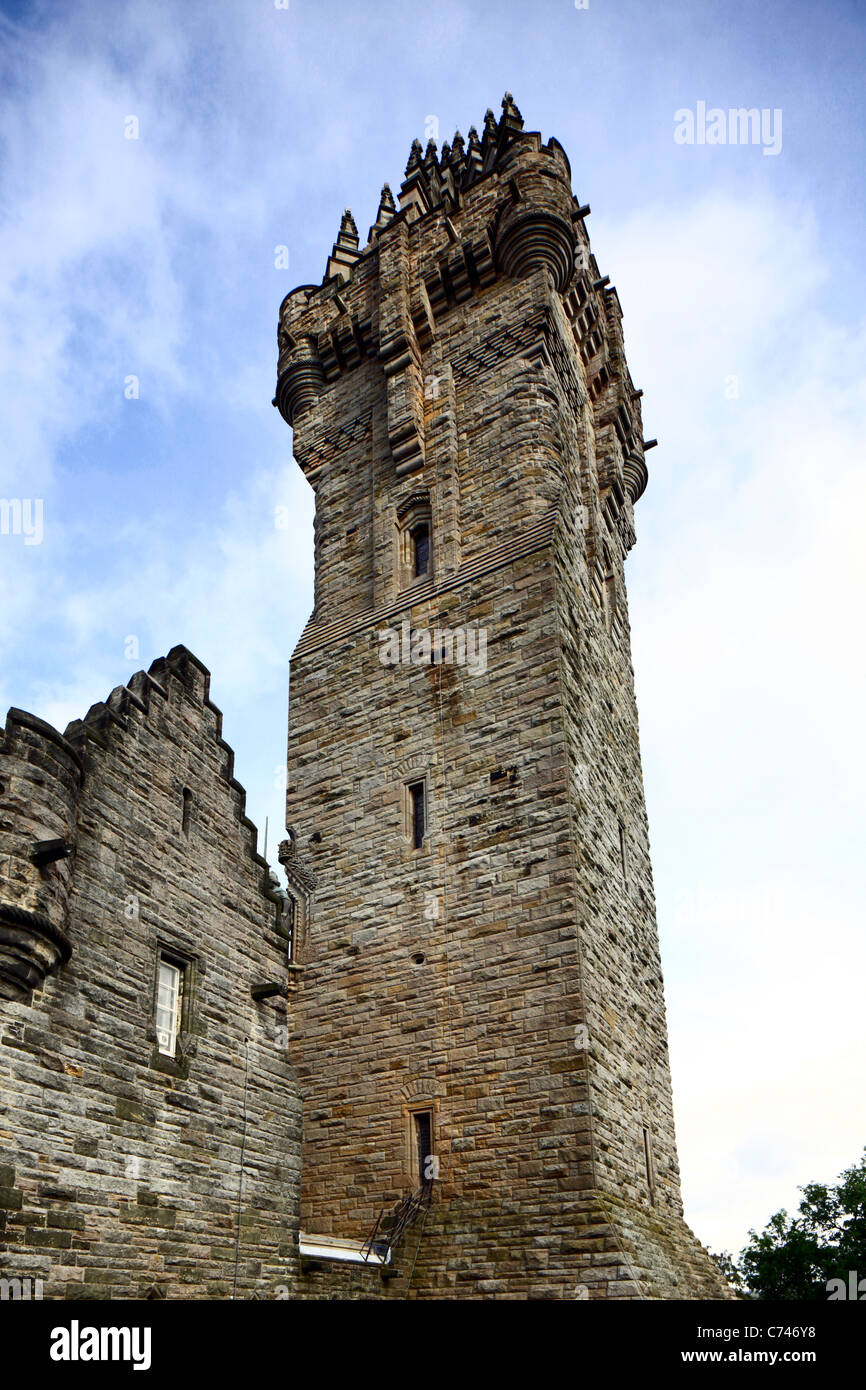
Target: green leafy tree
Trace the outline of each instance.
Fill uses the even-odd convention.
[[[803,1195],[797,1215],[790,1217],[784,1209],[773,1216],[761,1234],[750,1231],[750,1242],[741,1253],[737,1267],[748,1298],[826,1301],[829,1280],[842,1280],[847,1290],[850,1271],[856,1271],[858,1279],[866,1279],[866,1155],[865,1151],[859,1162],[843,1172],[834,1186],[812,1183],[800,1189]]]
[[[728,1251],[714,1252],[710,1250],[709,1254],[717,1266],[724,1279],[739,1296],[743,1296],[742,1274],[733,1256]]]

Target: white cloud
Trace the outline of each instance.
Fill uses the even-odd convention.
[[[783,1200],[796,1203],[796,1184],[834,1173],[855,1159],[864,1138],[864,1107],[857,1100],[866,942],[851,907],[862,891],[859,844],[865,740],[861,710],[866,669],[861,638],[864,564],[857,526],[866,500],[862,442],[866,431],[866,331],[829,321],[820,296],[829,274],[812,212],[772,200],[710,199],[687,208],[647,210],[604,236],[604,254],[618,267],[629,360],[662,446],[650,455],[651,487],[638,509],[638,542],[630,580],[634,653],[661,923],[684,1186],[694,1225],[713,1245],[740,1248],[748,1224],[762,1225]],[[724,377],[738,375],[740,397],[725,399]]]
[[[0,98],[4,143],[0,308],[0,495],[44,495],[47,532],[42,548],[0,543],[0,696],[63,725],[179,640],[210,666],[254,819],[271,818],[271,845],[281,832],[281,796],[273,774],[281,759],[287,654],[310,606],[311,495],[268,415],[277,303],[290,284],[274,276],[273,243],[290,242],[292,284],[320,272],[351,183],[367,201],[370,222],[384,177],[396,184],[411,139],[430,110],[479,121],[488,99],[472,48],[459,76],[477,109],[427,77],[429,47],[473,27],[470,9],[448,4],[421,18],[416,57],[389,49],[396,11],[345,6],[341,21],[312,36],[314,7],[114,6],[76,6],[28,38],[0,19],[18,77]],[[832,272],[826,229],[808,203],[755,192],[669,199],[618,222],[595,212],[592,243],[621,290],[629,364],[645,395],[647,434],[659,434],[630,569],[631,610],[687,1210],[700,1237],[735,1248],[807,1179],[832,1175],[856,1157],[864,1132],[858,1073],[863,938],[851,904],[860,900],[864,563],[859,530],[864,498],[865,329],[826,307]],[[598,180],[618,180],[610,104],[589,88],[576,135]],[[121,388],[126,374],[138,374],[152,435],[130,430]],[[100,496],[119,477],[110,543],[98,536]],[[202,440],[211,417],[233,421],[246,446]],[[481,71],[506,69],[513,57],[502,33]],[[631,71],[611,27],[605,74]],[[181,472],[197,479],[201,498],[177,502],[172,484]],[[64,453],[73,440],[85,460],[108,437],[90,476]],[[123,140],[123,118],[140,116],[140,140]],[[275,530],[273,508],[288,503],[290,531]],[[141,661],[124,660],[127,635],[140,636]],[[529,125],[540,117],[515,83]]]

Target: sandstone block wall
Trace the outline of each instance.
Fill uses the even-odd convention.
[[[233,776],[233,755],[221,737],[221,715],[209,699],[207,670],[179,647],[60,734],[14,711],[0,749],[3,840],[0,856],[0,906],[58,913],[72,953],[32,989],[0,1002],[0,1259],[4,1276],[42,1280],[45,1298],[272,1297],[276,1288],[295,1288],[301,1113],[286,1046],[285,997],[255,1003],[249,991],[257,982],[286,980],[286,942],[277,929],[277,907],[262,892],[266,866],[255,850],[255,829],[244,816],[244,792]],[[186,1009],[176,1060],[158,1053],[154,1022],[157,959],[162,948],[185,958]],[[38,870],[29,859],[31,843],[67,834],[75,853]],[[184,788],[190,801],[184,830]]]
[[[408,1242],[393,1276],[309,1266],[298,1285],[303,1297],[724,1297],[724,1284],[682,1220],[658,947],[629,643],[623,561],[634,542],[634,505],[647,483],[639,399],[625,364],[618,298],[596,267],[562,147],[528,131],[508,96],[500,120],[438,152],[413,146],[397,210],[387,187],[365,250],[347,212],[322,285],[296,289],[281,306],[278,406],[294,430],[294,453],[316,493],[316,608],[292,658],[287,816],[294,860],[316,883],[306,902],[301,977],[291,1005],[291,1048],[306,1106],[301,1226],[311,1233],[360,1239],[414,1181],[411,1112],[430,1108],[440,1169],[422,1237]],[[435,660],[437,631],[485,632],[485,669]],[[420,579],[405,571],[404,517],[430,516],[433,561]],[[432,633],[434,658],[382,664],[383,631]],[[412,848],[405,785],[426,778],[430,823],[424,846]]]

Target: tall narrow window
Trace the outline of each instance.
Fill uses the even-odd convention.
[[[413,1156],[414,1176],[419,1184],[430,1180],[434,1175],[433,1164],[428,1161],[433,1157],[432,1134],[432,1111],[426,1110],[414,1112],[411,1117],[414,1152]]]
[[[183,790],[182,831],[184,835],[189,835],[191,811],[192,805],[192,791],[185,787]]]
[[[605,623],[608,631],[612,631],[617,621],[617,585],[615,572],[609,551],[605,545],[603,552],[604,577],[603,577],[604,611]]]
[[[429,571],[430,549],[430,530],[429,523],[423,522],[412,528],[411,535],[413,573],[414,577],[422,577],[427,575]]]
[[[183,980],[183,969],[162,956],[159,961],[156,1009],[156,1027],[158,1048],[161,1054],[174,1058],[176,1054],[181,1011]]]
[[[655,1186],[654,1169],[651,1131],[646,1127],[642,1128],[647,1184],[649,1189],[650,1199],[654,1204],[654,1194]]]
[[[290,893],[285,906],[283,920],[285,933],[287,940],[287,955],[290,962],[294,959],[295,931],[296,921],[296,900]]]
[[[409,587],[423,580],[432,578],[434,569],[433,517],[429,493],[412,493],[398,505],[396,519],[398,586],[402,588]]]
[[[407,789],[409,801],[409,829],[411,842],[414,849],[418,849],[423,846],[426,830],[426,789],[424,780],[407,785]]]
[[[621,867],[623,881],[627,883],[627,870],[626,847],[625,828],[623,823],[620,819],[618,822],[619,840]]]

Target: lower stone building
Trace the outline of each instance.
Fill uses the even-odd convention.
[[[256,829],[244,814],[245,793],[233,775],[233,753],[221,736],[221,714],[209,698],[209,673],[191,653],[178,646],[61,733],[21,710],[10,710],[0,742],[0,1275],[4,1292],[51,1298],[249,1298],[291,1293],[297,1264],[301,1105],[286,1046],[287,941],[284,902],[256,848]]]

